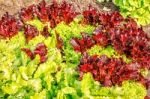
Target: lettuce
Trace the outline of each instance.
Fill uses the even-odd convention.
[[[35,92],[32,88],[28,87],[23,87],[19,89],[18,89],[17,93],[13,94],[12,94],[9,96],[7,96],[7,99],[30,99],[30,96],[32,96],[36,93]],[[6,96],[5,97],[6,99]],[[4,98],[4,97],[3,96],[3,98]]]
[[[146,25],[150,23],[150,1],[148,0],[114,0],[114,3],[118,6],[119,6],[121,14],[125,17],[129,16],[130,17],[135,18],[138,23],[142,25]]]
[[[46,99],[46,90],[42,90],[41,92],[37,93],[35,93],[32,97],[31,95],[30,99]]]
[[[91,56],[94,55],[105,55],[110,58],[112,57],[117,58],[122,58],[124,62],[125,61],[127,63],[129,63],[133,61],[131,59],[126,57],[127,56],[123,54],[123,55],[118,54],[112,46],[108,46],[104,48],[100,46],[96,45],[94,46],[86,52]]]
[[[15,99],[43,99],[47,98],[52,99],[52,98],[59,99],[99,99],[115,99],[120,98],[125,99],[135,97],[143,98],[146,94],[146,89],[141,85],[135,82],[128,81],[123,83],[122,87],[118,86],[110,87],[111,88],[103,87],[97,82],[93,80],[92,75],[88,73],[84,75],[82,80],[79,80],[79,74],[77,70],[78,63],[81,57],[81,53],[75,52],[70,44],[71,38],[76,37],[81,37],[81,32],[86,32],[91,35],[95,27],[88,25],[82,25],[77,23],[81,20],[77,18],[67,26],[63,21],[59,24],[53,29],[49,29],[51,36],[46,38],[41,35],[37,36],[31,40],[28,44],[26,42],[23,31],[21,31],[15,36],[9,40],[0,40],[0,80],[0,98]],[[40,64],[40,58],[38,54],[32,61],[20,48],[28,48],[34,50],[37,44],[43,42],[47,47],[47,61],[41,64]],[[106,48],[102,48],[98,46],[94,46],[94,47],[87,51],[91,55],[96,54],[100,55],[105,54],[110,57],[125,57],[125,61],[129,60],[124,56],[118,55],[110,45]],[[31,24],[37,27],[39,31],[42,31],[44,26],[50,24],[48,23],[44,24],[37,19],[26,23],[27,24]],[[56,30],[60,36],[63,40],[64,45],[62,49],[62,53],[59,49],[56,48],[57,39],[56,41]]]
[[[14,82],[10,83],[9,83],[4,86],[2,86],[2,88],[3,92],[9,94],[13,94],[17,92],[20,86],[16,85],[18,84]]]
[[[55,98],[60,99],[71,99],[69,98],[74,99],[80,98],[77,96],[76,90],[74,88],[70,87],[66,87],[58,91],[57,97]]]
[[[35,20],[27,21],[26,24],[29,24],[34,26],[40,31],[42,31],[44,26],[47,24],[43,24],[38,18],[33,19]]]
[[[83,76],[83,80],[81,82],[81,90],[83,94],[83,97],[89,99],[89,98],[92,99],[120,99],[143,99],[146,95],[146,90],[143,85],[140,84],[136,82],[132,81],[127,81],[123,82],[122,86],[105,87],[101,86],[99,83],[94,81],[90,73],[88,73]]]
[[[73,21],[68,25],[67,25],[63,22],[62,21],[59,25],[58,23],[57,27],[53,30],[52,31],[53,34],[56,30],[57,31],[62,39],[63,39],[64,45],[63,49],[65,56],[63,56],[63,59],[67,62],[65,63],[69,63],[76,64],[76,66],[79,62],[80,57],[81,59],[81,55],[80,53],[76,53],[73,49],[70,43],[70,40],[74,37],[81,37],[81,32],[87,32],[88,34],[92,34],[92,32],[94,29],[94,27],[89,25],[84,25],[78,24],[81,19],[79,18],[75,18],[74,21]]]
[[[91,75],[92,74],[87,73],[87,74],[83,76],[83,80],[81,82],[81,91],[83,95],[84,98],[90,98],[90,89],[94,88],[93,87],[94,81]]]

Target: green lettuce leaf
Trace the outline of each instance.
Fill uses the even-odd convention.
[[[114,3],[118,6],[119,6],[121,14],[125,17],[129,17],[128,16],[133,18],[139,23],[137,24],[144,25],[150,24],[150,16],[149,18],[150,14],[150,9],[149,11],[150,5],[150,0],[114,0]]]

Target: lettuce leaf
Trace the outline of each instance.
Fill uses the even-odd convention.
[[[94,46],[86,52],[88,53],[88,54],[92,56],[93,55],[100,55],[98,56],[103,55],[105,55],[110,58],[112,57],[117,58],[121,58],[127,63],[133,62],[132,61],[132,59],[126,57],[126,55],[122,55],[118,54],[112,46],[108,46],[104,48],[100,46],[96,45]]]
[[[148,0],[114,0],[114,3],[118,6],[119,6],[121,14],[125,17],[129,17],[127,16],[134,18],[135,18],[138,23],[138,24],[143,25],[145,25],[150,24],[150,16],[149,18],[150,14],[150,9],[149,11],[150,7],[150,1]]]

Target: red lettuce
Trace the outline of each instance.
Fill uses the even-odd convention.
[[[67,24],[68,24],[73,21],[73,20],[78,14],[79,13],[75,12],[72,5],[66,2],[65,1],[60,4],[59,4],[55,1],[52,2],[52,4],[48,5],[47,6],[45,0],[43,0],[36,6],[37,5],[32,5],[26,8],[21,9],[19,16],[20,16],[20,19],[24,22],[34,19],[36,17],[37,17],[43,22],[50,22],[50,27],[52,28],[56,27],[57,24],[63,21]]]
[[[41,31],[41,35],[42,35],[46,38],[50,36],[51,36],[48,30],[48,26],[44,26],[42,33]]]
[[[74,11],[73,6],[72,5],[65,2],[64,2],[60,4],[58,4],[58,3],[54,1],[53,4],[49,5],[48,8],[48,13],[49,15],[51,28],[53,28],[59,23],[62,21],[63,21],[68,24],[72,21],[73,21],[73,20],[76,16],[78,13]]]
[[[94,8],[90,6],[89,7],[87,10],[83,11],[83,17],[84,17],[83,22],[84,24],[97,25],[95,24],[99,23],[99,16],[98,11]]]
[[[33,60],[35,56],[34,54],[30,49],[26,48],[22,48],[21,50],[26,53],[28,57],[30,57],[31,60]]]
[[[34,5],[32,5],[26,8],[22,8],[19,14],[20,19],[24,22],[34,19],[35,10],[36,6]]]
[[[107,26],[108,28],[108,26],[111,27],[117,26],[120,25],[121,22],[125,20],[124,19],[119,12],[114,12],[112,13],[100,13],[99,16],[100,24],[103,25]]]
[[[37,55],[41,56],[40,57],[40,63],[44,63],[47,59],[47,55],[46,57],[47,53],[47,48],[45,44],[41,43],[39,43],[36,47],[35,51],[34,49],[34,54]]]
[[[73,47],[75,51],[78,51],[83,53],[84,52],[88,49],[92,47],[95,43],[93,39],[91,38],[93,37],[87,36],[89,35],[85,33],[81,33],[82,37],[82,39],[75,38],[71,39],[71,41],[70,42]]]
[[[108,41],[109,41],[107,34],[102,32],[97,32],[99,33],[93,32],[97,34],[93,34],[92,39],[93,37],[93,39],[96,43],[97,44],[101,46],[104,46],[108,45]]]
[[[123,81],[128,80],[132,80],[137,81],[141,83],[147,88],[150,86],[150,81],[142,76],[140,72],[139,73],[140,64],[139,64],[135,62],[128,64],[125,63],[121,60],[123,59],[119,59],[111,58],[111,59],[104,55],[99,57],[100,56],[95,55],[93,56],[89,56],[85,53],[84,53],[79,65],[80,76],[82,80],[82,78],[83,74],[89,72],[93,75],[93,78],[97,81],[98,81],[104,86],[108,86],[121,85]]]
[[[43,22],[48,22],[49,21],[48,8],[46,5],[46,4],[45,0],[43,0],[39,3],[40,4],[36,6],[36,8],[35,12],[37,17]]]
[[[0,37],[3,38],[10,38],[16,35],[21,27],[22,23],[18,20],[16,19],[12,16],[7,13],[3,15],[0,21]]]
[[[47,48],[45,44],[43,43],[39,43],[38,45],[37,43],[36,49],[35,47],[34,51],[29,50],[31,49],[25,48],[20,49],[26,53],[28,57],[30,57],[31,60],[33,60],[37,54],[38,55],[40,56],[40,63],[42,63],[46,62],[47,58]]]
[[[35,27],[31,25],[25,25],[24,28],[24,32],[27,44],[31,39],[32,39],[40,34],[39,33],[39,32],[36,27]]]
[[[62,18],[62,21],[66,22],[68,25],[71,21],[72,22],[76,15],[78,15],[78,13],[74,11],[76,10],[72,8],[74,7],[70,4],[66,4],[68,3],[64,1],[60,6],[60,13],[58,13],[60,18],[61,20]]]
[[[93,33],[91,38],[87,36],[80,39],[76,38],[72,38],[71,43],[72,47],[73,45],[74,50],[78,51],[82,53],[93,46],[93,45],[97,44],[101,46],[106,46],[111,44],[117,52],[121,54],[126,54],[128,58],[129,57],[133,59],[133,61],[139,62],[141,64],[141,68],[145,68],[150,69],[150,64],[149,66],[150,58],[150,43],[149,45],[150,39],[147,35],[143,30],[142,28],[138,27],[138,26],[134,20],[130,18],[124,19],[123,18],[118,12],[106,13],[101,13],[97,14],[96,10],[89,10],[84,12],[84,17],[83,21],[88,24],[98,24],[100,25]],[[96,14],[96,17],[98,14],[99,18],[99,21],[94,21],[93,18]],[[93,21],[90,21],[91,15]],[[93,42],[92,44],[89,42]],[[87,42],[88,40],[88,44]]]
[[[56,46],[58,49],[62,49],[63,45],[63,40],[62,39],[56,31],[56,38],[57,42]]]
[[[144,99],[150,99],[150,97],[149,96],[145,96]]]

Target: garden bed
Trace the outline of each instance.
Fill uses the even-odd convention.
[[[6,12],[10,12],[13,16],[12,16],[7,13],[1,18],[0,41],[1,45],[0,50],[0,65],[1,63],[0,72],[0,93],[1,91],[0,98],[7,98],[11,99],[22,98],[43,99],[46,97],[50,99],[52,98],[63,99],[65,98],[70,99],[84,98],[91,99],[91,98],[98,99],[132,99],[144,99],[142,98],[148,99],[149,90],[150,82],[148,71],[150,68],[149,61],[150,63],[149,29],[149,25],[143,26],[143,30],[132,18],[123,18],[118,9],[112,2],[101,3],[94,1],[83,1],[74,0],[57,4],[57,2],[49,3],[46,4],[44,1],[39,4],[35,1],[37,5],[27,6],[31,4],[31,2],[21,1],[8,1],[6,2],[0,0],[0,11],[2,15]],[[74,4],[70,7],[69,3]],[[89,3],[93,6],[88,7]],[[26,7],[21,10],[22,7]]]

